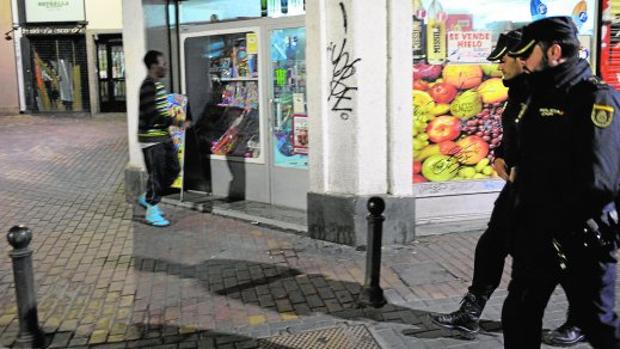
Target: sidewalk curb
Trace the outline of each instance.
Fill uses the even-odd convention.
[[[308,231],[307,226],[296,224],[284,222],[255,215],[251,215],[233,210],[221,208],[214,206],[212,209],[211,213],[227,217],[248,221],[253,224],[266,226],[269,227],[292,232],[303,235],[307,235]]]
[[[304,225],[286,222],[257,215],[250,214],[236,210],[222,207],[228,203],[222,202],[223,198],[217,197],[208,197],[202,202],[181,201],[175,198],[164,197],[161,202],[167,205],[186,208],[196,211],[209,213],[221,216],[245,221],[253,224],[277,229],[282,231],[289,232],[304,236],[308,236],[308,228]]]

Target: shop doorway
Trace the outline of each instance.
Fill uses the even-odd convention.
[[[200,163],[199,180],[193,165],[190,173],[186,173],[186,190],[209,188],[213,195],[227,197],[232,200],[247,200],[300,209],[306,209],[306,196],[309,185],[308,175],[307,122],[305,87],[305,35],[303,16],[206,25],[187,28],[181,35],[181,80],[182,92],[188,95],[194,123],[195,151],[190,155],[190,144],[187,148],[186,161],[190,164]]]
[[[270,121],[269,125],[270,151],[270,188],[271,200],[273,204],[291,207],[305,208],[308,185],[308,118],[306,102],[305,27],[293,25],[289,27],[280,27],[269,30],[269,54],[270,60],[269,107]]]
[[[126,98],[125,69],[122,36],[118,34],[103,35],[99,34],[96,39],[98,84],[100,107],[101,112],[126,112]]]

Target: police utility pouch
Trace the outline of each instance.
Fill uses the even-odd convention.
[[[611,248],[615,248],[615,244],[617,240],[619,218],[618,213],[614,207],[613,209],[605,210],[605,212],[600,219],[601,225],[594,219],[588,219],[583,230],[583,244],[585,247],[598,248],[603,248],[607,249]]]
[[[594,256],[605,259],[608,254],[616,248],[616,244],[618,240],[619,220],[619,216],[614,205],[612,209],[603,210],[605,213],[599,218],[600,224],[594,219],[588,219],[585,223],[580,233],[572,235],[572,239],[577,239],[572,244],[565,240],[554,237],[552,241],[558,263],[562,270],[568,269],[568,260],[563,243],[567,243],[567,246],[572,246],[576,247],[580,245],[588,251]],[[571,247],[571,251],[575,252]]]
[[[583,230],[584,233],[583,238],[583,245],[587,248],[591,247],[594,248],[601,248],[609,246],[613,241],[605,237],[601,231],[599,226],[594,219],[588,219]]]

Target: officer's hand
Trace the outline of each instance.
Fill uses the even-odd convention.
[[[509,180],[509,175],[506,169],[506,164],[503,158],[496,158],[494,162],[493,163],[493,167],[499,176],[503,179],[507,181]]]
[[[513,167],[510,169],[509,182],[514,183],[515,180],[517,175],[517,167]]]

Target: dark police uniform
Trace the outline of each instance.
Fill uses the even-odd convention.
[[[512,279],[502,313],[505,348],[527,349],[540,347],[543,312],[550,296],[558,283],[562,283],[577,321],[594,348],[620,348],[619,320],[614,311],[614,289],[616,277],[616,263],[615,254],[618,225],[614,202],[618,197],[620,185],[620,98],[617,92],[593,76],[588,63],[575,57],[555,67],[530,75],[531,98],[519,117],[519,152],[517,178],[515,184],[517,194],[515,214],[516,229],[511,245],[513,260]],[[569,17],[552,17],[530,24],[525,28],[521,48],[514,50],[517,55],[524,48],[531,48],[537,40],[555,41],[566,34],[554,30],[566,30],[575,36],[576,30]],[[559,35],[556,39],[544,35]]]
[[[431,320],[436,324],[444,328],[457,329],[470,334],[479,332],[479,319],[487,300],[499,285],[508,253],[508,238],[510,231],[510,220],[514,199],[510,182],[506,182],[496,201],[487,228],[478,240],[475,251],[473,281],[458,310],[451,313],[431,316]],[[508,100],[502,115],[503,139],[500,147],[496,148],[495,155],[504,159],[508,169],[512,168],[515,164],[517,152],[516,129],[516,119],[522,104],[528,98],[528,87],[525,73],[502,82],[508,89]],[[486,58],[490,61],[499,61],[514,47],[520,42],[521,34],[519,29],[500,35],[494,50]]]
[[[494,290],[499,286],[504,267],[505,259],[508,255],[507,244],[507,236],[510,230],[510,217],[514,200],[511,182],[506,182],[495,203],[487,229],[480,237],[476,246],[475,254],[473,279],[469,291],[474,294],[489,297]],[[526,74],[522,74],[510,80],[504,80],[504,84],[508,87],[509,98],[502,116],[502,124],[503,132],[502,145],[496,149],[496,156],[504,159],[508,169],[516,165],[518,152],[516,120],[522,106],[529,96],[529,90]]]

